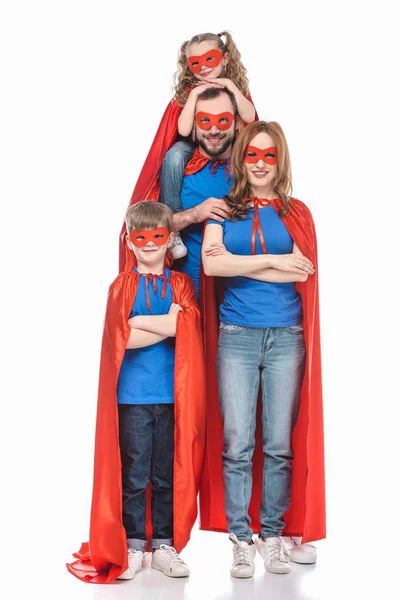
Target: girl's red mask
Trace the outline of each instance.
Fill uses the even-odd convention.
[[[218,114],[212,114],[204,112],[198,112],[195,117],[198,127],[203,130],[207,130],[214,126],[222,130],[226,130],[230,128],[235,117],[231,112],[226,112]]]
[[[159,246],[163,245],[167,242],[169,235],[169,230],[165,227],[159,227],[159,228],[148,230],[133,230],[129,235],[130,240],[135,246],[140,248],[145,246],[150,241]]]
[[[255,163],[261,160],[270,165],[274,165],[277,164],[277,147],[272,147],[264,149],[249,145],[246,150],[244,159],[246,163]]]
[[[201,70],[203,66],[213,69],[217,67],[220,63],[224,54],[221,50],[213,49],[199,56],[194,56],[188,57],[188,67],[194,74],[198,74]]]

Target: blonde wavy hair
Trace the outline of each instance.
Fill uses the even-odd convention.
[[[275,197],[280,199],[284,206],[279,212],[279,216],[286,216],[290,210],[292,187],[292,178],[290,157],[287,142],[283,131],[279,123],[275,122],[257,121],[249,125],[240,132],[234,144],[231,159],[231,170],[234,182],[229,194],[223,198],[230,208],[232,218],[240,219],[245,217],[249,207],[248,203],[242,201],[254,195],[248,178],[248,174],[244,158],[246,153],[246,149],[256,135],[262,132],[267,133],[272,139],[277,149],[277,161],[278,171],[274,181],[273,193]]]
[[[174,96],[175,100],[180,106],[184,106],[187,100],[188,92],[199,81],[190,70],[188,66],[188,52],[191,44],[197,44],[206,41],[211,41],[215,43],[217,48],[223,52],[228,54],[228,62],[224,69],[223,76],[232,80],[245,97],[249,91],[248,85],[247,72],[241,61],[241,56],[233,39],[229,32],[224,31],[218,34],[208,33],[196,35],[181,45],[178,57],[178,67],[174,77]],[[222,39],[223,35],[225,39],[225,43]]]

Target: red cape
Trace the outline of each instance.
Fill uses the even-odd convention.
[[[176,140],[178,132],[178,120],[182,107],[180,107],[173,98],[169,103],[160,122],[158,129],[132,194],[129,206],[143,200],[158,200],[159,194],[159,173],[166,153]],[[119,258],[119,268],[120,272],[124,270],[125,260],[125,255],[124,242],[126,234],[126,228],[124,222],[120,235]],[[250,92],[247,97],[252,102]],[[258,120],[257,111],[254,120]]]
[[[323,417],[322,396],[318,280],[317,245],[314,223],[310,211],[301,201],[293,199],[289,215],[282,218],[288,231],[301,252],[313,262],[316,272],[303,283],[297,283],[296,287],[302,298],[305,340],[307,352],[306,369],[302,387],[299,417],[292,438],[294,451],[291,507],[285,516],[286,527],[283,535],[292,536],[302,536],[304,542],[322,539],[326,534],[325,507]],[[225,517],[222,466],[223,433],[218,401],[216,370],[216,355],[218,340],[218,320],[216,308],[221,300],[221,289],[213,277],[207,277],[202,273],[200,287],[200,304],[203,322],[206,361],[207,417],[206,450],[200,492],[200,528],[204,530],[228,531]],[[263,455],[261,440],[260,420],[258,419],[255,450],[253,458],[253,490],[249,511],[253,532],[258,533],[260,529],[259,509],[261,501]],[[277,211],[283,205],[276,203],[274,207]]]
[[[125,530],[122,524],[122,486],[120,453],[118,437],[118,415],[116,390],[119,372],[130,331],[128,320],[138,288],[139,274],[127,271],[118,276],[111,286],[109,292],[102,345],[95,443],[94,478],[89,543],[84,543],[79,551],[74,555],[78,560],[66,566],[72,574],[85,581],[95,583],[111,583],[127,568],[127,547]],[[187,544],[197,513],[197,499],[204,451],[205,413],[204,365],[199,310],[195,298],[194,286],[189,277],[181,273],[172,271],[170,280],[173,293],[173,302],[182,305],[183,311],[178,313],[175,356],[175,406],[174,502],[174,544],[178,552]],[[151,524],[148,512],[147,525],[147,538],[151,538]],[[148,508],[151,493],[148,489]]]

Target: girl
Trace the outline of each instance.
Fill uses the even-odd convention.
[[[220,310],[220,329],[216,361],[220,409],[223,422],[223,445],[222,464],[226,519],[233,547],[232,576],[251,577],[254,573],[254,560],[256,547],[263,557],[266,570],[276,574],[290,571],[281,537],[284,529],[286,535],[315,539],[325,536],[322,415],[316,242],[312,218],[304,203],[291,197],[291,170],[289,153],[285,137],[279,124],[260,121],[251,125],[240,133],[233,149],[231,165],[234,184],[225,200],[231,210],[231,220],[207,222],[203,243],[203,263],[205,274],[223,277],[224,294]],[[206,497],[202,529],[225,529],[221,516],[218,470],[215,461],[221,442],[214,427],[208,433],[206,465],[200,500]],[[260,383],[262,410],[260,417],[261,441],[253,459],[256,442],[257,401]],[[315,562],[315,548],[305,544],[302,548],[303,562]],[[292,492],[292,461],[296,454],[295,485]],[[210,408],[207,417],[209,423],[215,423],[215,416]],[[300,418],[292,446],[292,435],[300,409]],[[212,393],[207,390],[209,408],[213,405]],[[252,539],[253,531],[260,533],[254,544]],[[286,549],[286,555],[295,560],[294,554]],[[203,307],[210,321],[209,307]],[[206,328],[205,339],[212,337]],[[305,372],[307,383],[302,387]]]
[[[175,77],[175,95],[166,110],[132,195],[130,204],[146,199],[158,200],[167,205],[175,212],[182,210],[180,194],[185,165],[193,153],[194,147],[189,137],[192,131],[197,95],[209,87],[226,87],[234,94],[238,107],[239,115],[245,124],[252,122],[257,116],[249,94],[246,70],[242,64],[240,54],[230,34],[225,31],[217,35],[212,33],[199,34],[181,45],[178,62],[178,67]],[[178,233],[171,250],[175,259],[185,256],[187,251]],[[125,257],[123,242],[126,232],[123,226],[120,241],[120,270],[123,269]],[[177,134],[180,139],[176,140]]]

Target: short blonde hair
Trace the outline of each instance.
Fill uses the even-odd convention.
[[[160,226],[166,227],[170,233],[172,230],[172,220],[173,214],[171,210],[165,205],[153,200],[146,200],[134,204],[129,207],[126,213],[125,218],[127,233],[130,234],[133,230],[154,229],[158,228]]]

